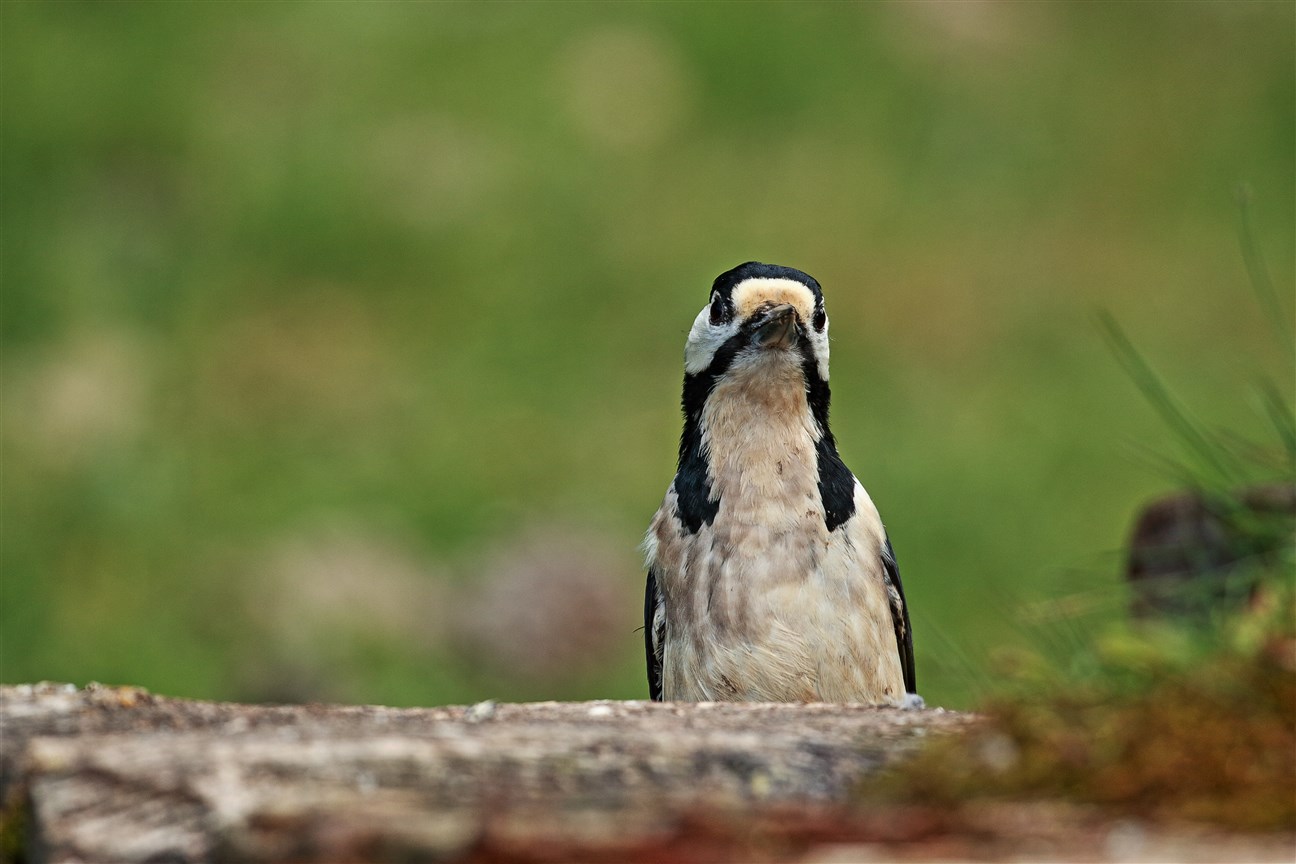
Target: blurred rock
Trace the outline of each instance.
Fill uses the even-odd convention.
[[[1126,574],[1134,593],[1132,612],[1140,618],[1155,615],[1202,616],[1217,608],[1237,608],[1257,600],[1261,572],[1282,549],[1290,550],[1296,531],[1296,484],[1277,483],[1241,489],[1229,497],[1211,497],[1199,492],[1183,492],[1147,504],[1137,519],[1131,542]]]

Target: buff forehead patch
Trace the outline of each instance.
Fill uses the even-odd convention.
[[[778,278],[751,278],[740,283],[733,289],[732,298],[737,319],[745,320],[759,308],[768,304],[773,305],[791,304],[797,311],[802,321],[809,321],[813,315],[815,304],[815,298],[810,288],[794,280]]]

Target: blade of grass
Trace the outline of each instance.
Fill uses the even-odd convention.
[[[1126,460],[1141,464],[1153,473],[1159,475],[1177,486],[1190,487],[1201,484],[1192,468],[1181,461],[1161,453],[1148,444],[1136,441],[1127,441],[1124,446],[1128,449]]]
[[[1291,317],[1285,313],[1256,242],[1251,217],[1251,191],[1248,185],[1240,184],[1236,195],[1239,207],[1239,242],[1251,285],[1273,328],[1280,344],[1289,355],[1296,357],[1296,332]]]
[[[1221,448],[1226,450],[1235,461],[1246,466],[1250,482],[1256,483],[1284,477],[1288,472],[1288,455],[1282,448],[1268,447],[1228,429],[1219,429],[1214,432]]]
[[[1230,466],[1221,450],[1177,404],[1162,381],[1134,346],[1112,315],[1104,310],[1098,313],[1099,327],[1119,363],[1171,430],[1191,452],[1195,454],[1213,474],[1217,484],[1227,488],[1235,483],[1237,476],[1236,466]]]
[[[975,701],[983,698],[992,691],[992,680],[986,671],[987,665],[983,656],[978,662],[966,649],[932,621],[917,610],[911,610],[915,632],[923,634],[923,638],[939,643],[938,651],[939,663],[947,669],[951,669],[961,673],[969,695]],[[921,682],[918,690],[922,692]]]
[[[1296,473],[1296,417],[1273,382],[1266,379],[1261,381],[1258,388],[1267,414],[1285,448],[1288,458],[1290,472]]]

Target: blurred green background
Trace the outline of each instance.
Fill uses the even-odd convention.
[[[995,685],[999,652],[1028,644],[1062,656],[1086,638],[1085,622],[1124,615],[1120,551],[1138,506],[1173,485],[1142,453],[1170,451],[1169,436],[1105,347],[1093,315],[1108,309],[1198,418],[1260,439],[1268,433],[1251,383],[1263,374],[1290,392],[1293,370],[1252,295],[1237,238],[1237,185],[1250,185],[1256,242],[1289,309],[1295,245],[1296,9],[1291,3],[493,4],[4,2],[2,13],[3,484],[0,679],[126,682],[181,696],[428,704],[486,699],[643,698],[639,539],[673,474],[684,336],[716,273],[750,258],[805,268],[824,284],[833,326],[834,427],[843,455],[879,503],[894,541],[914,615],[920,689],[931,703],[963,707]]]

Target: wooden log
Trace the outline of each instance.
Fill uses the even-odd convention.
[[[910,754],[926,735],[953,732],[974,721],[965,714],[845,705],[659,704],[640,702],[530,703],[420,709],[325,706],[254,706],[166,699],[135,688],[38,686],[0,687],[0,795],[9,825],[23,819],[25,852],[30,862],[355,861],[533,860],[643,858],[649,850],[666,848],[700,819],[726,822],[726,838],[756,817],[795,811],[812,821],[849,802],[861,783]]]

